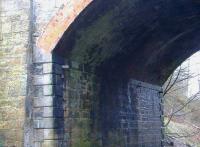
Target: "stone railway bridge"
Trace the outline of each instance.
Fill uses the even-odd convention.
[[[7,147],[15,146],[34,147],[159,147],[163,146],[163,136],[162,121],[163,117],[162,92],[161,86],[176,67],[188,57],[198,51],[200,43],[200,0],[75,0],[0,0],[0,117],[0,146]]]

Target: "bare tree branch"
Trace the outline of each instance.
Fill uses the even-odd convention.
[[[168,126],[171,120],[174,116],[174,115],[182,110],[190,103],[196,98],[198,97],[199,93],[198,91],[198,93],[193,96],[192,96],[189,98],[188,99],[186,102],[187,103],[185,103],[176,110],[171,113],[169,117],[168,115],[169,119],[165,125],[164,126],[164,127]]]

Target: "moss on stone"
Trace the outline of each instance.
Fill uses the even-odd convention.
[[[74,122],[72,130],[72,134],[71,138],[72,142],[72,147],[98,147],[100,146],[98,141],[93,138],[91,133],[92,131],[90,125],[91,127],[91,120],[89,119],[80,119],[82,118],[78,119],[77,118],[76,122]]]
[[[80,68],[72,68],[71,70],[70,68],[68,75],[69,85],[70,89],[74,89],[70,91],[69,92],[69,104],[70,112],[69,116],[71,119],[70,129],[71,129],[70,139],[72,147],[100,147],[99,142],[100,141],[96,139],[96,134],[92,133],[97,131],[94,129],[96,128],[92,127],[94,120],[92,120],[91,115],[90,115],[93,108],[96,104],[98,100],[95,96],[96,91],[94,91],[96,85],[94,84],[95,82],[95,75],[92,74],[85,71],[81,71]],[[75,89],[76,93],[72,93]]]
[[[90,64],[94,66],[102,61],[112,55],[112,53],[111,49],[109,49],[106,47],[110,44],[108,42],[112,39],[112,35],[113,29],[112,22],[111,22],[113,14],[113,11],[110,11],[105,15],[101,17],[90,27],[85,30],[83,30],[80,32],[79,33],[80,38],[77,39],[76,42],[72,55],[72,59],[81,63],[86,64],[90,63]]]

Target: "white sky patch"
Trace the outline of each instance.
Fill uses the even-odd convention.
[[[200,73],[200,51],[196,53],[189,58],[189,70],[190,74],[194,75],[196,77],[189,79],[188,84],[189,82],[188,93],[188,97],[189,97],[197,93],[198,91],[199,93],[200,87],[199,88],[200,84],[199,86],[200,75],[199,77]]]

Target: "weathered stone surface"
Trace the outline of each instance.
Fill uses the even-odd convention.
[[[63,123],[63,121],[64,123],[63,118],[55,118],[51,117],[53,118],[47,118],[37,119],[39,120],[35,119],[34,122],[34,128],[37,129],[60,129],[58,128],[62,129]]]
[[[43,73],[45,74],[52,73],[59,74],[63,74],[63,70],[61,66],[57,64],[50,63],[46,63],[44,64],[43,65]]]
[[[25,105],[24,107],[26,91],[27,73],[27,64],[26,60],[29,41],[29,18],[30,2],[22,0],[1,0],[0,3],[0,86],[0,115],[1,113],[0,120],[0,146],[17,146],[15,147],[23,146],[23,132],[25,109]]]
[[[119,80],[120,81],[113,80],[104,81],[103,87],[104,97],[101,101],[101,109],[103,132],[103,142],[104,146],[118,146],[122,146],[133,147],[144,146],[161,147],[161,137],[162,123],[160,119],[161,115],[161,108],[159,107],[161,102],[161,94],[160,96],[161,89],[160,87],[152,85],[146,83],[133,80],[129,80],[128,82]]]
[[[161,84],[176,66],[188,56],[199,49],[199,28],[198,23],[200,11],[200,4],[196,1],[179,0],[175,1],[150,0],[144,4],[142,0],[135,1],[129,0],[125,1],[115,0],[40,0],[0,0],[0,7],[0,123],[0,146],[8,146],[43,147],[61,147],[102,146],[129,147],[140,146],[157,147],[161,146],[162,130],[161,116],[163,107],[160,103],[160,87],[130,79],[135,79],[157,84]]]

